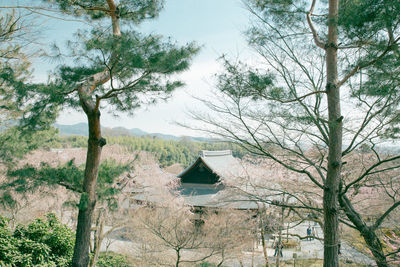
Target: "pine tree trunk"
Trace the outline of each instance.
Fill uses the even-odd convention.
[[[102,148],[106,143],[105,139],[101,137],[100,110],[99,112],[100,100],[96,95],[95,101],[93,92],[96,87],[104,84],[112,78],[108,68],[102,71],[93,75],[83,83],[79,85],[77,89],[79,96],[81,106],[88,118],[89,132],[88,146],[85,171],[83,186],[83,192],[80,200],[76,238],[72,263],[72,267],[87,267],[89,263],[90,233],[92,217],[96,202],[96,188]],[[115,4],[114,0],[107,0],[107,3],[112,22],[113,36],[121,36],[119,22],[119,17],[117,8]],[[110,60],[109,65],[113,65],[117,63],[116,55],[112,54]]]
[[[339,240],[338,201],[339,186],[341,175],[342,133],[342,120],[340,106],[340,93],[338,85],[337,54],[337,47],[338,31],[337,27],[338,13],[338,0],[329,0],[328,33],[328,40],[326,49],[327,79],[326,87],[328,107],[329,131],[329,144],[328,167],[327,175],[324,190],[323,202],[324,216],[324,267],[335,267],[339,266],[338,251]]]
[[[106,213],[102,210],[100,210],[96,222],[96,230],[94,234],[93,254],[90,263],[89,267],[94,267],[96,264],[100,253],[101,247],[101,245],[103,241],[104,236],[103,232],[104,226],[104,219],[105,215],[103,214]]]
[[[105,140],[101,138],[100,113],[97,109],[88,109],[86,105],[84,109],[87,115],[89,124],[89,136],[85,171],[84,175],[83,190],[80,201],[76,237],[72,266],[77,267],[87,267],[89,263],[89,250],[90,242],[92,217],[96,202],[96,187],[101,155],[102,148],[105,144]]]

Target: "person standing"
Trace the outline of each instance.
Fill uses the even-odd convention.
[[[307,231],[307,240],[311,240],[309,241],[313,240],[311,238],[311,228],[312,227],[308,226]]]
[[[278,254],[278,250],[279,252],[280,257],[283,257],[283,251],[282,253],[283,247],[283,246],[282,242],[277,241],[275,244],[275,251],[274,256],[275,258]]]

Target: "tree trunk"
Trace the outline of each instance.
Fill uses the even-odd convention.
[[[93,93],[97,86],[105,84],[111,79],[111,74],[108,67],[103,70],[95,74],[79,85],[77,89],[81,106],[88,117],[89,133],[88,146],[82,194],[79,206],[78,223],[77,225],[76,238],[72,263],[72,267],[87,267],[89,263],[90,232],[92,217],[96,202],[96,188],[102,148],[106,143],[105,139],[101,137],[100,111],[99,110],[101,99]],[[107,4],[109,9],[107,13],[110,15],[111,19],[113,35],[116,37],[121,35],[119,21],[119,11],[114,0],[107,0]],[[116,54],[112,53],[108,66],[115,66],[119,60]],[[120,44],[116,43],[117,47]],[[95,96],[95,100],[92,98]]]
[[[175,266],[178,267],[179,267],[181,255],[180,254],[180,250],[178,250],[180,249],[176,250],[177,257]]]
[[[77,88],[81,106],[88,118],[89,132],[87,155],[86,162],[83,186],[83,192],[80,199],[76,238],[72,263],[72,267],[87,267],[89,263],[90,232],[92,217],[96,202],[96,188],[102,148],[106,143],[105,139],[101,137],[100,110],[99,112],[100,100],[96,95],[95,101],[93,98],[93,92],[96,87],[104,84],[112,78],[108,68],[104,70],[93,75],[81,84]],[[106,0],[110,10],[109,13],[112,20],[113,36],[121,36],[119,24],[118,10],[113,0]],[[112,53],[109,64],[112,66],[117,63],[116,55]]]
[[[269,265],[268,257],[267,252],[267,245],[265,241],[265,224],[263,216],[265,215],[266,210],[264,204],[262,208],[259,207],[258,209],[258,213],[260,220],[260,230],[261,240],[265,262],[265,267],[268,267]]]
[[[282,241],[282,233],[284,221],[284,212],[285,208],[283,206],[281,209],[281,220],[279,229],[278,244],[277,243],[278,247],[276,258],[276,267],[279,267],[280,265],[280,256],[282,249],[282,245],[281,247]],[[282,199],[284,200],[284,195]]]
[[[224,250],[222,250],[221,255],[221,260],[217,265],[217,267],[223,266],[221,265],[223,264],[225,259],[225,255]]]
[[[269,265],[268,257],[267,252],[267,248],[264,235],[265,235],[265,232],[263,228],[264,225],[262,224],[260,233],[261,235],[261,239],[263,251],[263,253],[265,261],[265,267],[268,267]]]
[[[290,225],[291,224],[287,223],[286,232],[286,242],[289,242],[289,229]]]
[[[84,175],[83,190],[80,201],[76,237],[72,266],[77,267],[87,267],[89,263],[89,251],[91,230],[91,225],[92,217],[96,202],[96,187],[101,155],[102,148],[105,144],[105,140],[101,136],[100,117],[100,113],[97,108],[90,110],[85,105],[84,109],[87,115],[89,124],[89,136],[85,171]]]
[[[342,120],[340,106],[340,93],[338,85],[337,54],[337,48],[338,30],[337,26],[338,16],[338,0],[329,0],[328,31],[328,39],[326,47],[326,63],[327,79],[326,90],[328,106],[329,134],[329,144],[328,167],[327,175],[324,190],[323,202],[324,216],[324,267],[335,267],[339,266],[338,252],[339,238],[338,203],[338,196],[341,173],[342,135]]]
[[[374,257],[376,263],[378,267],[387,267],[389,266],[386,260],[385,254],[384,254],[382,245],[379,238],[377,236],[373,227],[367,226],[360,216],[356,211],[349,200],[345,195],[341,195],[339,199],[339,203],[345,212],[347,217],[354,225],[360,233]]]
[[[103,231],[104,225],[104,218],[105,216],[103,210],[100,210],[99,213],[98,217],[96,221],[96,230],[94,234],[94,243],[93,247],[94,247],[93,251],[93,255],[91,260],[90,261],[90,267],[94,267],[98,259],[100,253],[101,247],[102,242],[104,237]]]
[[[369,227],[368,226],[365,230],[361,231],[361,235],[362,235],[367,245],[372,253],[374,257],[374,259],[378,267],[387,267],[389,266],[386,260],[386,258],[384,254],[382,245],[374,230]]]

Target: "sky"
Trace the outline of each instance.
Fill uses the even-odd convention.
[[[163,102],[136,110],[133,115],[121,114],[117,117],[102,111],[102,125],[108,127],[122,126],[126,128],[138,128],[151,133],[162,133],[166,134],[198,136],[202,134],[176,125],[175,121],[192,123],[186,113],[189,109],[198,107],[199,103],[192,98],[193,94],[197,97],[206,97],[210,95],[215,83],[212,77],[222,69],[217,60],[222,54],[228,55],[233,58],[242,57],[246,58],[248,51],[243,33],[249,25],[249,14],[240,0],[166,0],[164,8],[157,19],[147,21],[140,26],[139,31],[146,33],[157,33],[176,40],[179,44],[183,44],[194,41],[201,46],[201,51],[194,59],[189,70],[178,77],[185,82],[185,87],[178,89],[167,102]],[[41,32],[41,38],[47,42],[56,42],[60,45],[70,38],[77,29],[85,27],[84,23],[62,21],[49,18],[45,18],[43,24],[45,30]],[[87,121],[83,112],[69,110],[63,112],[58,118],[57,123],[64,124],[73,124]],[[54,69],[55,65],[42,59],[37,59],[34,63],[35,70],[34,74],[37,81],[45,81],[50,70]],[[6,1],[6,2],[23,5],[26,1],[22,0]]]

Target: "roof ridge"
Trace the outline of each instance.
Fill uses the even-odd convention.
[[[223,156],[232,155],[232,151],[230,150],[226,150],[212,151],[206,150],[202,150],[199,152],[199,156],[202,157],[206,157],[219,156]]]

